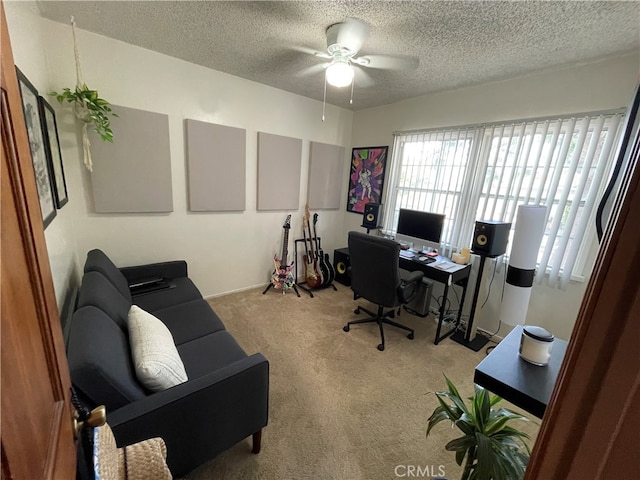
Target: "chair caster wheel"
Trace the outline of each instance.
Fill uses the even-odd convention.
[[[380,351],[384,351],[385,347],[383,344],[379,344],[377,347],[378,350]]]
[[[349,325],[345,325],[343,328],[343,331],[348,332],[349,332],[350,328]]]
[[[361,309],[357,308],[354,310],[354,314],[360,314],[360,310]]]
[[[414,333],[409,333],[407,336],[408,339],[413,340],[414,338]]]

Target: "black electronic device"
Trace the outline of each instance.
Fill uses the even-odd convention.
[[[373,229],[378,228],[381,224],[381,209],[382,205],[377,203],[368,203],[364,205],[363,220],[362,226],[368,229]]]
[[[511,223],[492,221],[476,221],[472,244],[472,249],[473,253],[482,256],[495,257],[505,254],[509,237],[509,233],[511,228]]]
[[[445,215],[434,213],[400,208],[399,212],[398,221],[396,232],[399,237],[409,237],[421,241],[439,245],[443,229],[445,219]]]
[[[334,260],[335,276],[335,280],[346,286],[351,286],[351,280],[348,274],[348,269],[350,266],[350,258],[348,248],[342,248],[334,250]]]

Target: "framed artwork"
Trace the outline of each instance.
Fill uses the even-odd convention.
[[[368,203],[381,203],[387,159],[388,146],[352,148],[351,165],[348,188],[347,211],[360,213],[364,213],[364,206]]]
[[[45,229],[56,215],[56,210],[52,182],[52,175],[49,169],[39,107],[38,96],[38,92],[20,70],[16,68],[28,137],[34,170],[36,184],[44,226]]]
[[[42,128],[48,165],[52,178],[52,185],[56,207],[59,209],[68,202],[68,197],[66,183],[63,166],[55,112],[49,103],[40,95],[39,100],[40,113],[42,124]]]

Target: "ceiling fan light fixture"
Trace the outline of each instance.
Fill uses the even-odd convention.
[[[326,70],[326,81],[331,85],[337,87],[345,87],[351,85],[354,77],[354,72],[353,68],[349,63],[342,61],[335,61],[329,65]]]

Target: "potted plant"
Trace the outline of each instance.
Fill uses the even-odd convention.
[[[529,435],[508,425],[511,420],[528,420],[528,418],[506,408],[492,408],[503,399],[495,395],[491,395],[482,387],[475,385],[475,393],[469,399],[471,405],[467,405],[452,382],[445,375],[448,391],[435,392],[439,405],[428,419],[427,438],[435,425],[445,420],[449,421],[459,428],[463,435],[445,444],[445,450],[455,452],[457,465],[464,465],[461,480],[515,480],[523,478],[530,454],[529,448],[523,439],[530,439]]]
[[[93,123],[94,129],[104,141],[113,142],[113,133],[110,127],[110,120],[109,115],[117,117],[117,114],[113,113],[108,101],[100,98],[97,91],[89,89],[86,84],[76,86],[74,92],[69,88],[64,88],[63,93],[51,92],[50,95],[55,96],[60,104],[67,102],[73,104],[74,110],[76,117],[86,123]]]

